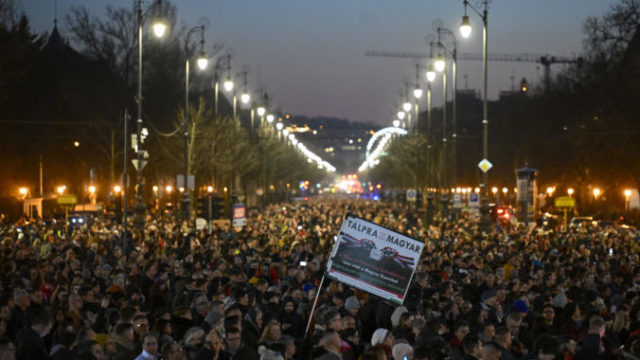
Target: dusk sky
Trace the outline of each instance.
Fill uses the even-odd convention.
[[[382,125],[390,124],[400,100],[404,79],[415,81],[415,68],[411,59],[364,57],[366,50],[428,52],[425,37],[434,32],[432,26],[434,19],[439,19],[458,36],[458,51],[480,53],[482,49],[482,26],[480,17],[469,11],[474,30],[470,39],[463,39],[457,31],[464,11],[461,0],[176,0],[179,21],[186,26],[196,25],[201,17],[207,17],[210,24],[206,36],[207,44],[222,42],[235,53],[232,65],[237,69],[245,65],[250,68],[250,87],[265,86],[273,100],[284,111],[295,115],[318,116],[332,116]],[[619,0],[495,0],[490,3],[488,53],[536,53],[563,56],[579,56],[582,50],[584,20],[589,16],[600,16]],[[525,76],[531,85],[542,82],[543,71],[538,63],[489,62],[489,98],[496,99],[500,90],[511,90],[513,76],[517,84]],[[38,32],[50,31],[53,27],[54,1],[23,0],[18,4],[31,20],[33,29]],[[71,6],[84,5],[94,16],[103,16],[108,4],[117,7],[132,7],[133,0],[58,0],[58,16],[61,20]],[[482,62],[459,61],[458,89],[465,88],[465,74],[469,89],[481,90],[482,85]],[[433,106],[441,106],[441,85],[439,77],[434,87]],[[60,21],[62,34],[66,37],[64,22]],[[560,69],[562,65],[552,65],[552,70]],[[422,84],[426,81],[422,73]]]

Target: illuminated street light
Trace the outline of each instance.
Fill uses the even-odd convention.
[[[574,189],[572,188],[568,188],[567,190],[567,194],[571,197],[574,193]]]
[[[25,187],[20,187],[18,191],[20,195],[24,198],[26,197],[28,193],[28,189]]]
[[[174,190],[173,189],[171,185],[167,185],[165,188],[165,190],[167,194],[172,194],[170,193]]]
[[[405,113],[404,111],[398,111],[397,114],[397,116],[399,120],[403,120],[404,119],[406,114]]]
[[[212,193],[214,189],[213,186],[209,186],[208,185],[207,190],[208,193]]]
[[[492,187],[492,188],[491,190],[493,194],[497,194],[498,190],[498,188],[496,187]]]
[[[201,70],[205,70],[208,66],[208,59],[205,52],[201,51],[197,59],[197,64],[199,69]]]
[[[257,113],[260,117],[264,116],[266,112],[266,108],[263,106],[259,106],[256,111],[257,111]]]
[[[73,145],[75,146],[73,147],[79,147],[80,146],[80,142],[78,141],[74,141]]]
[[[483,106],[482,127],[482,159],[488,161],[488,127],[489,123],[488,110],[488,59],[487,55],[488,31],[488,14],[489,0],[482,0],[483,9],[480,11],[470,4],[468,0],[463,0],[464,10],[464,15],[462,18],[462,23],[460,29],[461,35],[466,38],[471,34],[471,25],[467,13],[467,6],[482,18],[483,26],[483,37],[482,35],[483,45],[482,55],[483,63],[483,88],[482,93],[483,97],[482,102]],[[488,170],[482,173],[482,183],[485,184],[481,200],[481,222],[483,230],[488,230],[490,225],[489,212],[487,200],[487,191],[486,187],[489,181],[488,176]]]
[[[185,192],[185,188],[183,187],[179,187],[179,191],[180,193],[184,193]]]
[[[280,131],[283,129],[283,123],[279,122],[276,124],[276,128],[279,132]]]
[[[625,191],[624,189],[625,201],[625,210],[628,211],[630,207],[630,198],[632,194],[632,192],[630,189],[626,189]]]
[[[228,92],[230,92],[233,90],[234,84],[230,77],[229,77],[224,81],[223,85],[224,89]]]
[[[121,189],[122,188],[118,185],[115,185],[113,189],[116,194],[120,193]]]
[[[465,38],[469,38],[470,34],[471,36],[472,28],[469,19],[468,15],[464,15],[462,19],[462,22],[460,26],[460,31],[461,35]]]
[[[95,194],[96,190],[96,187],[94,185],[90,185],[92,186],[89,186],[88,190],[90,194],[93,194],[91,195]]]
[[[435,79],[437,75],[433,67],[434,66],[430,64],[428,67],[426,74],[427,79],[429,82],[433,82]]]
[[[503,187],[502,192],[504,193],[502,194],[507,194],[508,190],[508,188],[507,187]]]
[[[409,112],[412,108],[412,104],[409,102],[407,101],[403,103],[402,107],[405,112]]]
[[[61,185],[56,188],[56,190],[59,195],[63,195],[65,190],[66,190],[66,185]]]
[[[601,194],[601,190],[599,188],[595,188],[593,189],[593,193],[594,199],[596,199],[597,201],[597,199],[600,195]]]
[[[414,98],[419,99],[420,99],[423,94],[423,90],[421,88],[417,87],[413,90],[413,92]]]
[[[144,139],[142,135],[142,104],[143,100],[142,91],[142,75],[143,33],[143,12],[142,8],[143,4],[143,0],[137,0],[137,12],[138,38],[138,64],[137,95],[136,99],[137,105],[136,136],[137,147],[136,148],[137,161],[136,172],[136,201],[134,207],[134,225],[139,231],[143,231],[144,223],[145,209],[143,197],[143,189],[142,172],[149,153],[142,148]],[[158,38],[163,37],[167,29],[167,26],[162,17],[158,16],[154,20],[152,25],[154,34]],[[125,191],[125,196],[123,216],[123,237],[122,242],[127,245],[127,200]],[[158,1],[159,10],[158,13],[162,14],[161,2]],[[147,11],[152,9],[156,1],[153,1]],[[125,130],[127,127],[127,120],[125,120]],[[125,178],[128,175],[125,169]],[[125,247],[125,253],[127,252]]]
[[[243,104],[248,104],[250,100],[251,97],[249,93],[245,92],[241,94],[241,100]]]
[[[268,123],[273,123],[274,119],[275,121],[275,116],[272,114],[268,114],[266,117]]]
[[[439,53],[436,58],[434,62],[435,70],[438,72],[443,72],[445,69],[446,63],[444,57],[441,53]]]
[[[152,188],[153,192],[157,194],[159,190],[159,187],[156,185],[155,184]]]
[[[547,187],[546,191],[548,195],[548,196],[552,196],[553,192],[554,194],[555,188],[556,187]]]
[[[398,127],[400,126],[400,121],[396,119],[397,120],[393,120],[393,126],[397,128]]]

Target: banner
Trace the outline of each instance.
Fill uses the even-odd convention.
[[[338,281],[401,305],[404,299],[423,249],[423,243],[391,230],[352,215],[347,214],[342,225],[327,266],[327,276]]]

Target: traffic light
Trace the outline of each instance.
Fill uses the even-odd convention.
[[[222,218],[226,215],[225,208],[225,201],[224,197],[220,196],[214,196],[212,199],[212,211],[213,219],[217,219]]]
[[[199,198],[197,202],[197,217],[201,218],[208,219],[210,218],[209,209],[209,197],[202,197],[204,198]]]

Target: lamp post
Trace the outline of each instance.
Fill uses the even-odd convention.
[[[135,215],[134,218],[134,225],[138,231],[142,234],[144,223],[144,216],[145,208],[143,200],[143,193],[142,172],[148,157],[148,153],[142,149],[143,140],[142,117],[142,51],[143,29],[143,23],[142,0],[137,0],[138,43],[138,78],[137,101],[136,154],[137,153],[136,169],[137,173],[136,202],[134,206]],[[161,18],[157,17],[154,22],[153,27],[155,36],[159,38],[163,36],[166,30],[166,25],[163,23]],[[161,1],[158,0],[158,6],[161,13]],[[125,234],[125,248],[126,251],[126,232]],[[148,10],[154,6],[153,5]]]
[[[208,65],[208,60],[204,51],[204,26],[200,25],[190,29],[187,33],[184,46],[186,58],[185,63],[185,102],[183,127],[184,133],[184,184],[185,190],[183,194],[182,200],[183,220],[190,220],[190,202],[188,181],[189,167],[189,133],[188,129],[189,125],[189,82],[190,74],[189,70],[190,66],[190,53],[189,44],[190,36],[196,32],[200,32],[200,51],[197,60],[197,65],[200,70],[204,70]]]
[[[447,84],[446,63],[444,55],[440,52],[439,52],[434,62],[435,69],[442,74],[443,98],[442,117],[442,138],[441,161],[440,183],[441,193],[442,215],[448,218],[448,202],[447,191],[448,187],[447,180],[447,171],[446,167],[447,161],[446,153],[447,151],[447,134],[446,130],[447,116]],[[438,45],[440,49],[444,50],[444,47],[440,41],[440,36],[438,32]]]
[[[419,113],[419,102],[423,94],[423,91],[420,86],[420,64],[416,64],[416,78],[415,87],[413,90],[413,96],[415,100],[415,127],[416,133],[418,129]]]
[[[457,106],[456,102],[457,84],[457,41],[454,32],[447,28],[437,27],[438,41],[446,53],[450,54],[452,61],[451,71],[452,73],[452,113],[451,136],[452,140],[451,149],[451,170],[453,184],[457,183],[456,161],[457,119]],[[452,43],[452,49],[450,52],[444,45],[440,39],[441,34],[448,36]]]
[[[488,4],[489,0],[482,0],[483,10],[480,11],[471,5],[468,0],[463,0],[463,3],[465,11],[460,28],[460,31],[463,37],[468,38],[472,30],[467,13],[467,7],[471,8],[477,14],[481,17],[483,24],[483,88],[483,118],[482,122],[483,128],[483,134],[482,139],[483,145],[482,150],[483,160],[488,160],[488,96],[487,92],[488,84],[487,49],[488,25]],[[488,170],[483,172],[483,178],[481,202],[481,223],[482,227],[485,231],[489,231],[490,221],[489,215],[487,186],[488,182]]]
[[[427,171],[428,181],[427,185],[428,189],[427,196],[427,209],[426,213],[427,219],[426,224],[431,225],[433,221],[434,204],[433,203],[433,194],[432,190],[433,186],[432,175],[433,171],[431,155],[431,133],[432,123],[431,112],[432,108],[431,99],[431,83],[436,79],[436,73],[432,64],[428,64],[426,73],[427,83],[427,132],[426,136],[427,142],[427,155],[428,167]],[[433,50],[433,43],[430,44],[432,54]]]
[[[630,200],[632,193],[633,192],[629,189],[625,189],[627,190],[624,190],[625,200],[625,211],[629,211],[630,205]]]

